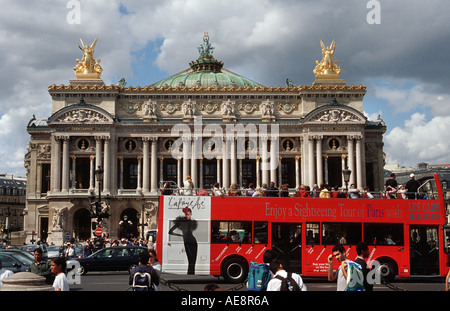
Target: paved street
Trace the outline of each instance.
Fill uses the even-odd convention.
[[[128,274],[125,272],[91,272],[81,277],[81,284],[74,284],[70,285],[71,291],[126,291],[129,289],[128,282]],[[204,286],[209,283],[215,283],[220,286],[223,290],[231,290],[234,288],[239,291],[246,291],[246,287],[238,286],[225,282],[222,278],[218,278],[211,276],[195,276],[164,274],[162,275],[163,281],[162,291],[184,290],[191,291],[203,291]],[[439,291],[443,291],[445,287],[443,278],[414,278],[410,279],[398,279],[388,287],[384,285],[376,285],[373,291],[384,291],[393,292],[397,290],[416,291],[427,291],[432,292]],[[304,277],[304,281],[307,286],[309,291],[336,291],[336,284],[327,282],[325,279],[309,278]]]

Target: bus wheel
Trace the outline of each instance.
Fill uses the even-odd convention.
[[[380,274],[382,281],[388,282],[392,282],[397,274],[396,263],[390,260],[384,260],[380,262],[380,266],[378,270]]]
[[[244,281],[247,277],[248,275],[248,266],[247,262],[243,259],[237,258],[232,258],[225,261],[222,267],[222,275],[228,282],[235,283],[240,283]]]

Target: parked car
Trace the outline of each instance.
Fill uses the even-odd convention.
[[[43,244],[39,245],[39,246],[35,244],[27,244],[29,245],[24,245],[16,247],[19,249],[28,252],[33,255],[34,255],[34,250],[38,247],[40,247],[43,251],[43,259],[48,259],[48,255],[47,246],[46,246]]]
[[[52,259],[55,258],[60,257],[61,247],[61,246],[52,245],[47,247],[47,253],[48,259]]]
[[[89,271],[128,271],[139,263],[138,257],[140,253],[147,248],[136,246],[130,246],[128,247],[110,247],[102,249],[85,258],[77,258],[70,260],[67,264],[70,268],[72,261],[77,261],[80,265],[78,272],[82,275],[86,274]]]
[[[7,270],[10,270],[15,273],[18,272],[23,272],[28,270],[30,265],[34,262],[34,257],[33,260],[32,260],[26,257],[22,254],[21,254],[14,252],[1,251],[0,254],[0,260],[1,258],[3,268]]]
[[[35,260],[33,255],[28,252],[19,249],[11,248],[9,249],[0,249],[0,252],[9,253],[14,253],[24,257],[34,262]]]

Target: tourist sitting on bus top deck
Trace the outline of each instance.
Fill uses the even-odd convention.
[[[289,189],[288,191],[289,185],[287,184],[282,184],[280,188],[280,192],[279,193],[280,197],[289,197]]]
[[[309,197],[309,191],[308,193],[307,188],[304,184],[300,185],[294,196],[295,197],[302,197],[304,198]]]
[[[219,183],[218,183],[214,184],[214,185],[212,189],[212,196],[223,196],[223,194],[221,190],[220,191],[220,187]]]
[[[266,197],[279,197],[279,191],[277,187],[275,187],[275,183],[274,182],[270,182],[269,187],[267,189],[266,193]]]
[[[326,186],[325,184],[319,194],[319,198],[329,198],[331,197],[329,189],[330,189],[328,185],[326,183]]]
[[[54,277],[52,275],[50,262],[46,260],[43,260],[43,253],[42,248],[38,247],[34,250],[34,256],[35,262],[31,263],[28,269],[28,271],[37,275],[45,277],[46,281],[47,284],[51,284],[53,283],[53,279]]]
[[[163,189],[161,189],[161,195],[172,195],[173,193],[172,188],[170,182],[166,182],[163,187]]]
[[[129,285],[132,285],[134,280],[135,274],[137,272],[150,274],[151,278],[151,282],[149,285],[149,291],[154,291],[156,286],[157,287],[160,283],[160,278],[158,275],[157,271],[150,264],[149,266],[150,255],[149,251],[145,250],[144,250],[139,253],[138,258],[139,258],[139,262],[138,266],[135,267],[130,270],[129,281]]]
[[[397,198],[402,199],[407,199],[406,191],[405,186],[401,185],[400,184],[397,191],[398,195],[397,193]]]
[[[250,196],[249,197],[253,196],[254,192],[255,192],[255,188],[253,184],[254,183],[249,183],[248,188],[246,192],[246,196]]]
[[[263,192],[262,194],[261,188],[257,187],[259,188],[256,188],[252,196],[253,197],[263,197]]]
[[[331,192],[331,198],[337,198],[339,193],[339,188],[340,187],[337,186],[333,187],[333,188]]]
[[[230,186],[230,190],[228,192],[228,196],[240,196],[241,194],[239,187],[237,184],[231,184]]]
[[[55,276],[55,278],[52,286],[55,290],[56,291],[69,291],[69,286],[67,278],[65,274],[66,268],[67,268],[66,263],[66,259],[61,257],[57,257],[52,260],[51,265],[51,271]]]
[[[356,188],[356,185],[355,184],[351,184],[349,191],[348,189],[348,194],[350,198],[354,199],[356,198],[360,198],[359,194],[360,190]]]
[[[374,197],[370,192],[370,190],[368,186],[366,186],[362,189],[364,190],[363,194],[363,198],[373,199]]]
[[[11,270],[8,270],[3,268],[1,258],[0,261],[0,290],[2,285],[2,280],[14,274]]]
[[[419,181],[415,180],[415,176],[412,172],[410,175],[410,179],[405,185],[406,190],[408,194],[407,194],[409,199],[417,199],[416,194],[420,186],[420,185]]]
[[[194,195],[194,188],[192,180],[190,176],[187,176],[185,181],[184,182],[184,192],[183,194],[188,196],[190,195]]]
[[[267,287],[267,291],[281,291],[283,287],[282,284],[284,279],[288,277],[288,272],[284,270],[283,265],[277,260],[273,260],[269,265],[269,270],[275,275],[269,282]],[[302,279],[300,275],[296,273],[291,274],[292,279],[295,284],[292,283],[288,285],[292,289],[285,289],[293,291],[296,284],[300,291],[307,291],[307,288]]]
[[[394,173],[393,172],[390,176],[392,177],[385,181],[385,190],[389,198],[393,199],[397,198],[395,196],[395,191],[396,193],[398,184],[396,180],[396,174]]]

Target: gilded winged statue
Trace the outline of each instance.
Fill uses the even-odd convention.
[[[77,59],[77,64],[74,68],[76,74],[96,74],[100,75],[103,70],[99,63],[100,63],[100,58],[96,61],[94,58],[94,49],[98,39],[97,37],[91,45],[85,45],[80,37],[81,47],[79,43],[78,46],[84,53],[82,60]]]
[[[322,49],[322,54],[323,58],[322,61],[316,61],[316,66],[314,70],[313,69],[314,74],[319,75],[339,75],[341,71],[341,67],[337,66],[338,62],[333,60],[334,53],[336,45],[335,46],[335,41],[333,40],[330,46],[325,46],[321,39],[320,42]]]

